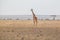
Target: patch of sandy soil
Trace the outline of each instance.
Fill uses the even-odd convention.
[[[60,40],[60,21],[54,20],[56,21],[51,20],[53,21],[49,21],[45,20],[43,21],[39,20],[38,22],[38,25],[37,26],[33,25],[33,24],[32,20],[0,20],[0,40]]]

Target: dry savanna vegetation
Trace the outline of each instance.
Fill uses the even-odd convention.
[[[49,20],[51,21],[45,20],[38,20],[38,25],[36,26],[34,25],[32,20],[0,20],[0,40],[60,40],[60,21],[54,20]]]

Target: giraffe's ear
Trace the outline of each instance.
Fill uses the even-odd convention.
[[[33,9],[30,10],[33,11]]]

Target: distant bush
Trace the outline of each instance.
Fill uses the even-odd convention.
[[[32,19],[28,19],[26,20],[30,20]]]
[[[50,19],[46,19],[44,20],[48,20]]]
[[[19,20],[19,18],[15,19],[18,20]]]

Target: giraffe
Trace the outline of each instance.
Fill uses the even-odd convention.
[[[37,18],[33,11],[33,9],[31,9],[31,10],[33,17],[33,21],[34,25],[37,25]]]

